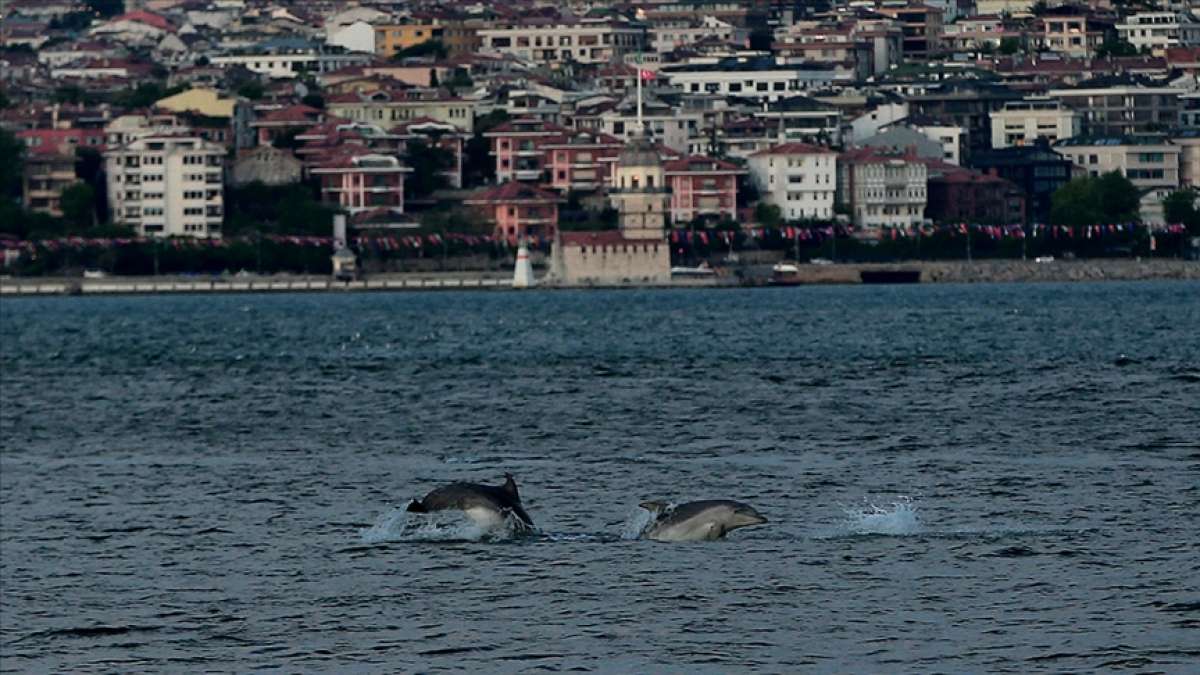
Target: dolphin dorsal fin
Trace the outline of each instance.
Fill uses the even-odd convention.
[[[504,491],[514,498],[519,500],[519,496],[518,489],[513,476],[509,473],[505,473],[505,483],[503,487]]]
[[[658,500],[653,500],[649,501],[640,502],[639,506],[653,514],[658,514],[666,510],[668,506],[666,502]]]

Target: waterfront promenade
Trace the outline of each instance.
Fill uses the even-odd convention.
[[[0,277],[0,296],[59,295],[120,295],[125,294],[275,292],[347,292],[425,290],[513,290],[511,273],[458,271],[439,273],[397,273],[373,275],[363,280],[337,281],[323,275],[178,276],[78,278],[48,277]],[[932,262],[921,261],[881,264],[799,264],[795,282],[802,284],[858,284],[863,270],[920,270],[921,283],[975,283],[1121,281],[1161,279],[1200,280],[1200,262],[1174,259],[1140,260],[1101,259],[1045,262],[1006,260]],[[717,276],[677,278],[656,287],[674,287],[757,286],[769,284],[771,269],[767,264],[720,269]],[[561,288],[541,281],[541,288]],[[625,287],[645,287],[641,284],[629,284]]]

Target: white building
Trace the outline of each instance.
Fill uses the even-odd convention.
[[[348,25],[336,27],[328,27],[325,41],[327,45],[335,46],[352,53],[365,53],[374,54],[376,47],[376,32],[374,26],[364,21],[359,21]]]
[[[1082,133],[1082,113],[1065,106],[1058,100],[1044,97],[1032,97],[1019,101],[1006,102],[1002,109],[990,113],[991,125],[991,147],[995,149],[1032,145],[1037,138],[1046,138],[1050,143],[1077,136]]]
[[[696,61],[685,64],[664,66],[659,69],[660,76],[666,77],[672,86],[680,87],[686,93],[704,93],[756,99],[760,102],[795,96],[811,89],[823,89],[838,83],[847,83],[854,80],[853,68],[843,69],[833,64],[817,63],[780,64],[769,58]]]
[[[685,153],[689,150],[689,141],[702,134],[704,120],[702,112],[686,112],[675,109],[656,98],[648,96],[643,102],[642,119],[654,143],[663,145],[678,152]],[[600,116],[601,131],[631,144],[641,136],[641,129],[638,124],[638,115],[636,99],[631,96],[624,99],[611,111]]]
[[[861,227],[873,228],[882,226],[907,227],[923,223],[927,197],[927,165],[915,158],[898,153],[883,153],[871,147],[844,152],[838,159],[838,201],[851,209],[854,222]]]
[[[1147,136],[1128,136],[1124,137],[1078,137],[1061,141],[1055,145],[1054,149],[1093,176],[1099,176],[1114,171],[1120,172],[1138,188],[1143,189],[1166,187],[1175,188],[1180,185],[1180,148],[1163,137]]]
[[[642,27],[623,20],[600,18],[552,21],[530,18],[481,29],[476,32],[482,43],[481,54],[509,54],[530,62],[549,65],[561,65],[573,62],[583,64],[603,64],[621,60],[626,53],[641,51],[645,42],[645,32]]]
[[[695,43],[705,39],[712,38],[728,42],[734,39],[734,26],[711,16],[705,16],[697,20],[691,17],[660,21],[650,29],[650,48],[657,53],[666,53]]]
[[[1115,26],[1119,37],[1139,49],[1148,49],[1156,55],[1162,55],[1167,48],[1174,47],[1200,45],[1200,23],[1184,12],[1139,12],[1126,17],[1124,21]]]
[[[326,45],[299,38],[272,38],[249,48],[211,57],[211,63],[219,67],[242,66],[253,72],[275,78],[293,78],[305,72],[317,74],[335,71],[347,66],[368,64],[372,58],[370,54],[347,53],[340,47]]]
[[[827,148],[800,143],[787,143],[750,155],[749,166],[751,179],[761,194],[762,200],[779,208],[783,217],[789,220],[806,219],[829,219],[833,217],[837,183],[837,154]]]
[[[156,237],[179,236],[202,238],[220,238],[223,218],[223,163],[226,152],[224,147],[187,133],[157,133],[149,132],[126,143],[111,147],[104,154],[108,179],[108,195],[113,221],[134,226],[139,235]]]
[[[852,119],[849,124],[849,137],[847,141],[852,144],[856,144],[878,133],[884,128],[907,118],[909,114],[909,104],[905,101],[900,102],[884,102]]]

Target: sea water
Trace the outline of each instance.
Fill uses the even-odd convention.
[[[1200,283],[1177,282],[879,287],[823,287],[706,291],[342,294],[3,299],[0,308],[0,671],[260,671],[1003,672],[1135,670],[1197,672],[1200,651]],[[408,500],[450,480],[498,483],[513,472],[536,533],[484,532],[452,514],[420,516],[403,511]],[[667,544],[637,539],[648,518],[639,501],[745,500],[771,520],[716,542]]]

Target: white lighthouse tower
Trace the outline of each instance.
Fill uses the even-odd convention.
[[[516,259],[513,281],[513,288],[530,288],[536,286],[536,281],[534,277],[526,241],[523,237],[520,241]]]

